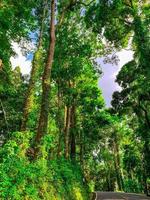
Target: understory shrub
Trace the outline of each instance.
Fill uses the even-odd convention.
[[[8,199],[15,200],[38,200],[42,199],[49,200],[84,200],[88,199],[87,189],[83,182],[83,176],[80,168],[78,164],[67,161],[64,159],[50,159],[48,153],[52,146],[53,139],[50,135],[44,136],[42,144],[40,147],[40,154],[36,160],[29,159],[26,153],[32,138],[33,138],[33,133],[27,132],[25,133],[17,132],[12,135],[10,140],[0,149],[0,199],[4,200]]]

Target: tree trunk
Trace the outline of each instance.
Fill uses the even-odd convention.
[[[58,157],[62,156],[61,155],[62,150],[61,146],[63,135],[62,136],[63,130],[63,122],[62,120],[63,118],[61,113],[62,105],[61,93],[60,86],[60,82],[58,79],[57,83],[58,87],[57,97],[58,101],[58,106],[57,104],[58,109],[57,114],[57,122],[59,130],[58,141],[57,158]]]
[[[70,140],[71,138],[70,146],[70,158],[73,160],[77,159],[76,158],[76,143],[75,130],[76,118],[75,120],[76,116],[76,112],[75,114],[76,110],[75,112],[76,109],[74,104],[71,108],[71,125],[70,129],[71,127],[70,134]]]
[[[144,187],[144,192],[147,196],[148,193],[147,182],[147,177],[149,177],[150,175],[150,163],[149,165],[150,161],[150,148],[149,143],[149,139],[148,137],[146,138],[145,139],[143,152],[144,154],[144,158],[143,162],[144,168],[143,173]]]
[[[43,33],[45,17],[46,13],[47,5],[47,0],[45,0],[44,3],[45,4],[44,7],[43,13],[41,21],[41,26],[40,30],[39,39],[36,52],[35,52],[32,63],[32,67],[30,79],[25,101],[24,106],[22,121],[21,127],[21,131],[26,131],[27,127],[28,118],[32,108],[34,96],[35,84],[38,79],[39,68],[41,67],[39,61],[40,61],[42,57],[42,53],[41,51],[42,45]]]
[[[51,3],[51,11],[50,28],[50,42],[48,54],[47,61],[44,69],[44,73],[42,79],[42,91],[43,89],[42,95],[41,108],[40,115],[37,132],[36,137],[36,143],[38,144],[40,141],[43,135],[47,133],[48,120],[49,106],[50,88],[51,79],[50,81],[51,76],[51,72],[54,55],[55,45],[55,0],[52,0]]]
[[[120,160],[119,149],[118,145],[116,140],[118,139],[116,137],[113,142],[114,154],[114,163],[116,174],[117,181],[118,187],[118,188],[121,192],[123,189],[123,180],[121,172]]]
[[[64,150],[65,154],[65,158],[68,159],[69,155],[69,138],[70,126],[70,122],[71,118],[70,120],[71,113],[71,109],[70,106],[66,106],[65,111],[66,109],[65,113],[66,111],[66,118],[65,123],[66,121],[64,131],[65,136],[64,134],[64,137],[65,149]]]
[[[107,187],[107,191],[112,191],[111,188],[111,180],[110,171],[110,167],[107,168],[109,168],[107,172],[106,179]]]
[[[80,164],[83,168],[83,162],[84,158],[83,160],[84,149],[83,138],[83,134],[84,133],[80,132]]]

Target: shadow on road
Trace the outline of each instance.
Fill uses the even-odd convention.
[[[150,197],[144,196],[146,195],[135,194],[127,193],[107,192],[93,192],[91,196],[91,200],[150,200]]]

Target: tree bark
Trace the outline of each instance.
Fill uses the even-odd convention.
[[[45,0],[44,3],[45,4],[44,6],[43,13],[41,21],[41,26],[40,30],[39,39],[36,52],[35,51],[34,57],[32,63],[32,67],[30,79],[25,101],[24,106],[22,121],[21,126],[21,131],[26,131],[27,127],[28,118],[32,108],[34,96],[35,84],[38,79],[38,74],[40,66],[41,68],[39,61],[40,60],[42,55],[41,54],[42,42],[43,36],[44,24],[47,6],[47,0]]]
[[[75,114],[76,110],[75,106],[74,104],[71,108],[71,120],[70,135],[70,140],[71,138],[70,147],[70,158],[73,160],[77,159],[76,158],[76,141],[75,132],[75,128],[76,118],[75,120],[76,116],[76,112]]]
[[[62,97],[60,87],[60,80],[57,81],[58,88],[57,97],[58,103],[57,107],[58,105],[57,118],[57,122],[59,130],[58,141],[57,157],[60,157],[62,152],[62,147],[61,147],[63,135],[62,136],[63,132],[63,121],[62,121],[63,119],[61,111],[62,109]]]
[[[119,147],[118,145],[116,135],[113,142],[114,154],[114,164],[116,172],[117,184],[118,184],[118,188],[121,192],[123,189],[123,180],[121,172],[120,159],[119,151]]]
[[[66,106],[65,110],[66,109],[65,113],[66,111],[66,118],[65,123],[66,121],[64,131],[64,139],[65,147],[64,151],[65,157],[67,160],[69,157],[69,138],[70,126],[70,122],[71,118],[70,120],[71,113],[71,109],[70,106]]]
[[[45,64],[44,73],[42,79],[42,97],[40,114],[38,126],[36,137],[36,143],[38,144],[40,141],[43,135],[47,133],[48,120],[49,106],[50,89],[51,79],[50,81],[51,76],[51,72],[54,55],[55,45],[55,0],[52,0],[51,3],[51,11],[50,28],[50,43],[49,48],[46,65]]]
[[[80,164],[83,168],[83,162],[84,158],[83,160],[84,151],[84,147],[83,144],[84,146],[83,141],[83,134],[84,133],[80,132]]]

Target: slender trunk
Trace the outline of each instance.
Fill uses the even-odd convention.
[[[68,10],[70,10],[78,3],[77,0],[72,0],[68,1],[68,4],[64,7],[60,16],[60,19],[57,25],[57,27],[61,27],[62,24],[64,20],[65,14]]]
[[[76,110],[75,105],[73,105],[71,109],[71,123],[70,138],[71,139],[70,146],[70,156],[72,160],[75,160],[76,158],[76,143],[75,130],[76,118],[75,120],[76,116],[76,112],[75,114]]]
[[[61,155],[61,140],[62,136],[61,138],[61,132],[59,132],[58,140],[58,144],[57,155],[58,159]]]
[[[111,182],[110,171],[110,167],[107,168],[109,168],[107,172],[106,179],[107,187],[107,191],[111,191]]]
[[[57,119],[59,131],[58,140],[58,146],[57,153],[57,157],[60,157],[61,155],[61,151],[62,151],[61,147],[62,137],[63,129],[63,125],[61,111],[62,106],[61,99],[60,83],[59,79],[57,85],[58,83],[58,92],[57,94],[58,104]]]
[[[70,136],[71,120],[71,115],[72,109],[71,105],[67,105],[65,109],[65,119],[64,134],[64,146],[65,144],[64,155],[67,160],[69,158],[69,154],[70,140]],[[68,87],[71,88],[71,83],[69,80],[68,85]]]
[[[81,131],[80,136],[80,165],[83,166],[83,156],[84,152],[83,141],[83,136]]]
[[[72,131],[71,136],[71,149],[70,156],[72,160],[76,160],[76,140],[74,131]]]
[[[32,67],[30,79],[25,101],[24,106],[22,121],[21,127],[21,131],[26,131],[27,127],[28,118],[32,108],[34,96],[35,84],[38,79],[38,75],[40,66],[40,61],[42,57],[41,53],[42,43],[43,36],[44,24],[46,12],[47,4],[47,0],[44,1],[45,6],[44,8],[42,17],[41,22],[41,26],[40,30],[39,39],[36,52],[35,52],[32,63]]]
[[[67,106],[66,109],[66,122],[64,131],[65,135],[64,138],[65,142],[64,140],[65,146],[65,151],[64,149],[65,153],[65,158],[68,159],[69,155],[69,138],[70,124],[70,120],[71,110],[70,106]]]
[[[144,193],[147,194],[148,194],[147,181],[147,177],[149,177],[150,175],[150,163],[149,165],[150,161],[150,151],[149,138],[145,138],[143,153],[144,153],[144,164],[143,162],[144,168],[143,174],[144,188]]]
[[[118,188],[121,192],[123,189],[123,180],[121,172],[120,159],[119,151],[119,147],[117,143],[116,138],[115,139],[113,143],[114,153],[114,164],[116,172],[117,184],[118,184]]]
[[[51,11],[50,28],[50,42],[48,54],[47,61],[44,69],[44,73],[42,79],[42,91],[43,89],[42,95],[41,108],[40,115],[37,132],[36,137],[36,143],[38,144],[40,141],[43,135],[47,133],[48,120],[49,106],[50,88],[51,79],[50,81],[51,76],[51,72],[54,55],[55,45],[55,0],[52,0],[51,3]]]

